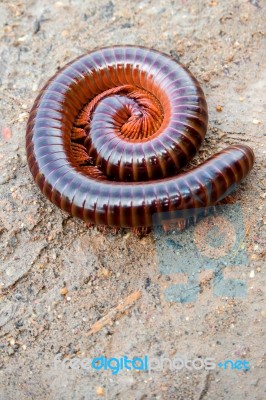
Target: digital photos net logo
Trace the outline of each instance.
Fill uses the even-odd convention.
[[[108,371],[113,375],[117,375],[123,371],[138,371],[159,372],[169,370],[177,372],[184,369],[188,371],[205,370],[214,370],[218,367],[219,369],[233,371],[250,371],[250,363],[246,360],[239,359],[235,360],[227,359],[224,361],[215,362],[215,358],[209,357],[189,357],[185,355],[179,355],[172,358],[163,356],[157,357],[151,357],[148,355],[135,357],[131,358],[127,355],[109,358],[102,355],[91,359],[89,358],[81,358],[77,357],[71,358],[65,358],[59,353],[54,358],[54,366],[57,370],[59,368],[66,371],[75,370],[84,372],[95,371],[99,372]]]

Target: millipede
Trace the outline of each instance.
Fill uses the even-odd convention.
[[[133,46],[114,46],[93,51],[69,63],[54,75],[41,90],[32,107],[27,124],[26,145],[28,165],[35,181],[44,195],[53,203],[73,216],[80,218],[88,224],[118,228],[125,227],[144,229],[153,225],[153,217],[165,212],[176,213],[185,220],[188,213],[196,215],[198,209],[214,206],[228,194],[230,189],[243,180],[251,170],[254,163],[254,154],[251,148],[241,144],[229,146],[189,171],[178,173],[197,153],[206,135],[208,120],[207,105],[204,94],[198,82],[188,69],[167,55],[155,50]]]

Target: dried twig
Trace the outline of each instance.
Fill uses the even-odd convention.
[[[121,304],[119,304],[108,312],[108,313],[95,323],[94,323],[89,331],[86,335],[86,336],[90,336],[98,332],[104,327],[108,325],[112,324],[113,320],[118,318],[141,297],[141,295],[140,291],[136,291],[131,294],[125,298]]]

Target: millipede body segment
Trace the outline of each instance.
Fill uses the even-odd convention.
[[[228,147],[192,170],[178,174],[178,170],[185,166],[197,152],[206,134],[208,118],[206,101],[199,83],[187,69],[166,55],[154,50],[131,46],[115,46],[94,51],[68,64],[49,80],[38,96],[31,110],[27,126],[26,143],[28,164],[35,181],[45,196],[63,210],[91,224],[135,228],[152,226],[152,216],[164,212],[184,212],[184,219],[187,212],[214,205],[228,194],[231,188],[248,174],[254,163],[254,152],[246,145],[236,145]]]

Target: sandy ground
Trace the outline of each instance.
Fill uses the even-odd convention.
[[[78,0],[61,1],[41,0],[15,1],[0,0],[0,96],[1,100],[0,181],[0,400],[57,399],[183,399],[203,400],[224,399],[265,399],[265,375],[265,300],[265,183],[265,82],[265,4],[262,0],[184,1],[167,0],[138,2],[117,0],[82,1]],[[83,222],[70,217],[48,202],[36,188],[28,169],[24,150],[26,120],[33,101],[45,81],[67,62],[91,49],[114,44],[135,44],[154,48],[170,54],[188,67],[202,84],[209,107],[209,127],[206,141],[195,162],[199,162],[231,143],[246,143],[254,148],[257,163],[247,180],[224,202],[231,210],[237,204],[238,217],[231,221],[231,227],[237,225],[236,236],[228,236],[248,258],[232,265],[221,260],[233,250],[230,244],[219,245],[217,256],[208,254],[211,244],[203,222],[188,234],[170,237],[153,232],[141,239],[128,232],[102,234],[95,229],[87,229]],[[161,371],[122,371],[115,375],[108,370],[63,369],[60,363],[54,364],[54,357],[60,353],[62,359],[105,357],[159,357],[197,359],[214,358],[216,363],[228,360],[245,360],[250,363],[250,370],[226,369],[169,369],[166,364]],[[175,265],[172,271],[163,261],[172,259],[164,246],[170,243],[180,250],[181,259],[188,259],[197,271],[196,294],[186,301],[178,299],[177,291],[190,275],[190,267]],[[242,288],[234,299],[232,285],[215,286],[215,267],[204,263],[208,257],[220,267],[218,275],[242,280]]]

